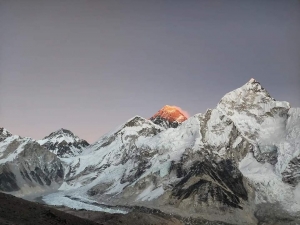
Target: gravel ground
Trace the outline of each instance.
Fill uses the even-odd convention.
[[[83,210],[76,210],[65,207],[51,207],[40,203],[32,202],[6,194],[0,192],[0,225],[36,225],[34,224],[43,225],[58,225],[62,224],[69,225],[92,225],[96,224],[109,225],[180,225],[184,224],[174,217],[161,214],[154,214],[142,212],[136,212],[134,211],[127,214],[113,214]]]

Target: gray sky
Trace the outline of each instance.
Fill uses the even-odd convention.
[[[289,101],[293,107],[300,107],[300,2],[295,0],[255,0],[251,1],[245,0],[183,0],[179,1],[171,0],[148,1],[98,0],[0,0],[0,124],[15,134],[39,139],[62,127],[71,130],[82,138],[92,142],[132,117],[138,115],[148,118],[166,104],[179,106],[192,115],[215,107],[223,95],[245,83],[252,77],[258,80],[270,93],[275,99]]]

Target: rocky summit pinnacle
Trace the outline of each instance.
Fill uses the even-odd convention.
[[[257,81],[253,78],[252,78],[247,82],[250,83],[256,83]]]
[[[76,137],[73,132],[72,132],[69,130],[62,128],[58,130],[51,133],[43,139],[59,135],[64,135],[71,136],[75,138],[76,138]]]
[[[166,105],[161,109],[153,116],[149,119],[154,123],[157,124],[165,128],[175,128],[187,119],[187,117],[186,113],[182,111],[179,107],[175,106]]]
[[[278,107],[283,107],[289,109],[290,107],[288,102],[281,102],[275,101],[267,91],[267,90],[263,88],[259,82],[252,78],[246,84],[239,88],[228,93],[223,97],[219,103],[217,108],[222,111],[229,116],[233,115],[235,111],[241,112],[242,111],[246,111],[257,116],[264,114],[269,111],[273,108]]]
[[[60,157],[68,157],[77,155],[81,153],[83,149],[89,145],[89,144],[86,140],[81,139],[72,132],[69,130],[62,128],[46,136],[44,139],[38,141],[41,145],[45,147],[49,150],[56,154]]]
[[[0,128],[0,141],[1,141],[8,137],[12,136],[13,135],[4,128]]]

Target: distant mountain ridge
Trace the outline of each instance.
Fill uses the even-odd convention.
[[[188,118],[175,107],[166,106],[148,120],[139,116],[133,117],[111,132],[103,136],[96,142],[83,148],[81,152],[63,157],[57,157],[51,151],[46,150],[57,165],[62,165],[63,176],[51,176],[59,171],[59,167],[45,170],[40,165],[41,171],[55,171],[46,176],[57,183],[60,191],[43,197],[46,203],[55,205],[62,202],[69,207],[77,206],[78,201],[97,202],[110,205],[143,206],[161,210],[166,213],[188,218],[199,218],[207,220],[209,224],[279,224],[283,225],[300,224],[300,177],[300,108],[292,108],[288,102],[274,100],[256,79],[251,79],[246,84],[224,95],[215,108]],[[20,158],[23,147],[8,147],[18,137],[2,131],[4,140],[0,141],[0,164]],[[68,131],[62,130],[46,137],[44,143],[74,143],[79,141]],[[19,176],[11,163],[10,170],[4,176],[9,178],[14,176],[17,181]],[[3,190],[4,184],[8,192],[7,180],[0,177],[0,189]],[[39,159],[39,150],[26,159],[31,166],[30,158]]]

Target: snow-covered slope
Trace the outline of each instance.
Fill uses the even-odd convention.
[[[15,193],[15,195],[22,196],[42,193],[48,190],[56,189],[61,185],[63,177],[63,167],[61,162],[57,157],[57,156],[41,146],[34,140],[30,138],[24,138],[16,135],[12,135],[7,131],[1,127],[2,132],[0,142],[0,191]]]
[[[256,145],[254,151],[254,155],[258,161],[271,161],[272,165],[276,163],[276,154],[279,143],[286,137],[286,125],[288,117],[288,113],[290,106],[288,102],[275,101],[263,87],[256,80],[252,79],[243,86],[225,95],[218,104],[217,109],[232,120],[245,137],[252,143]]]
[[[203,114],[197,114],[184,121],[176,129],[166,126],[166,130],[148,120],[139,117],[135,117],[88,148],[81,155],[64,160],[69,166],[64,185],[60,188],[69,195],[80,196],[111,204],[121,204],[140,205],[158,208],[166,212],[176,213],[184,216],[201,217],[211,220],[219,220],[237,224],[252,224],[257,222],[255,215],[257,207],[264,203],[272,205],[279,203],[279,209],[288,214],[300,211],[300,205],[297,201],[300,169],[299,163],[300,157],[299,151],[300,129],[299,109],[291,109],[288,102],[275,101],[263,87],[256,80],[252,79],[243,86],[225,95],[215,109],[209,110]]]
[[[159,209],[167,213],[177,214],[184,217],[191,217],[200,218],[212,221],[221,221],[233,224],[255,224],[259,223],[274,224],[271,220],[275,218],[282,224],[300,224],[300,109],[291,108],[288,102],[274,100],[264,88],[256,80],[252,79],[243,86],[225,95],[214,109],[209,109],[203,114],[197,114],[180,122],[180,126],[173,127],[152,119],[148,120],[138,116],[134,117],[113,131],[100,138],[97,142],[86,147],[82,152],[77,155],[61,159],[65,166],[64,182],[60,187],[60,192],[44,198],[49,204],[55,204],[55,199],[60,199],[60,205],[64,199],[80,199],[85,202],[97,201],[106,204],[118,205],[145,206]],[[0,151],[5,159],[13,158],[20,153],[17,149],[8,155],[4,156],[4,151]],[[54,141],[49,143],[58,143],[58,135],[54,135]],[[15,138],[8,135],[5,140]],[[161,111],[160,115],[168,115]],[[2,140],[1,144],[6,145]]]
[[[38,141],[38,143],[54,153],[58,156],[63,158],[73,156],[75,156],[81,153],[85,147],[86,147],[90,144],[88,142],[82,139],[75,135],[70,131],[62,128],[52,133],[41,140]]]
[[[218,110],[232,120],[244,138],[245,138],[253,145],[252,149],[243,160],[239,161],[239,168],[243,175],[249,179],[251,185],[255,186],[255,204],[272,203],[279,203],[283,209],[293,213],[300,211],[299,196],[300,192],[298,187],[300,170],[299,158],[300,148],[300,109],[296,109],[290,108],[289,102],[275,101],[263,87],[252,78],[248,83],[236,90],[229,93],[223,97],[217,107]]]
[[[111,179],[118,179],[119,182],[124,182],[137,174],[137,177],[147,166],[147,160],[143,160],[151,157],[156,154],[155,150],[153,151],[142,144],[146,140],[156,135],[165,129],[139,116],[135,116],[114,131],[104,136],[98,141],[87,148],[80,156],[72,158],[72,163],[66,175],[67,178],[71,178],[77,182],[89,183],[94,180],[95,176],[100,181],[103,175],[101,171],[106,170],[105,174],[110,173],[109,177],[104,177],[105,182],[111,182]],[[69,162],[70,160],[66,158],[65,162]],[[135,169],[131,171],[131,167],[135,167]],[[107,171],[112,170],[111,173]]]

